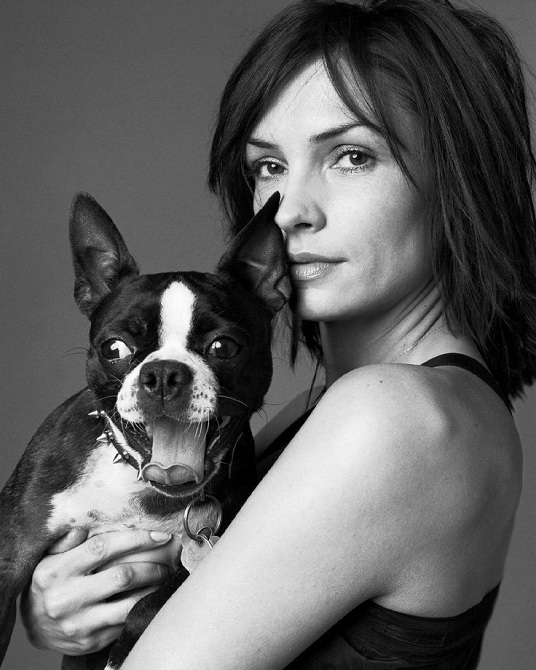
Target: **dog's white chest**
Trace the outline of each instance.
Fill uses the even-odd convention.
[[[51,500],[51,511],[48,521],[48,527],[51,532],[74,527],[82,527],[89,530],[90,536],[106,531],[138,528],[150,530],[162,530],[177,533],[183,529],[181,515],[161,518],[146,514],[140,500],[149,485],[145,482],[137,479],[137,471],[125,462],[113,463],[113,458],[116,453],[115,448],[109,444],[99,444],[89,458],[81,476],[73,486],[53,496]]]

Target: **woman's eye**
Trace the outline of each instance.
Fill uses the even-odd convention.
[[[234,339],[227,337],[221,337],[214,340],[209,346],[208,351],[209,356],[212,356],[224,360],[230,359],[237,355],[240,349],[239,345]]]
[[[353,172],[362,170],[369,166],[372,160],[372,156],[368,153],[359,149],[345,149],[339,153],[339,154],[334,167],[344,172]]]
[[[284,174],[286,168],[281,163],[269,160],[262,160],[255,163],[253,167],[253,171],[255,178],[263,180],[270,180]]]
[[[104,358],[111,361],[116,360],[120,360],[132,355],[133,351],[120,339],[111,339],[104,342],[101,346],[101,352]]]

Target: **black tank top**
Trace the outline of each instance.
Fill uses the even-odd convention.
[[[371,601],[365,601],[349,613],[290,664],[286,670],[407,670],[411,669],[442,670],[474,670],[478,665],[484,632],[492,613],[499,589],[498,584],[482,601],[467,611],[452,617],[421,617],[390,610]],[[456,353],[448,353],[429,360],[422,364],[429,367],[454,366],[470,371],[491,387],[511,411],[509,400],[488,370],[476,360],[468,356]],[[312,410],[309,410],[280,435],[263,455],[261,470],[273,462],[301,427]]]

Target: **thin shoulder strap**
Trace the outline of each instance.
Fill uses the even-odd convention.
[[[456,353],[445,353],[422,363],[423,366],[431,367],[450,366],[460,367],[472,373],[480,379],[496,392],[506,405],[510,412],[512,412],[512,406],[510,401],[493,376],[480,362],[473,358],[464,354]]]

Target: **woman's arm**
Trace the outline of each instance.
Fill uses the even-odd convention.
[[[121,531],[101,534],[86,540],[87,532],[81,529],[74,529],[53,546],[34,571],[32,581],[21,601],[21,614],[30,640],[37,648],[50,649],[67,655],[79,655],[98,651],[113,642],[121,632],[127,615],[135,603],[145,595],[157,589],[168,577],[176,549],[164,534],[153,536],[145,531]],[[112,596],[116,596],[112,602],[105,601]]]
[[[427,507],[419,488],[427,466],[417,467],[408,445],[418,431],[425,440],[428,428],[409,407],[419,403],[414,393],[399,381],[384,378],[384,374],[366,372],[339,381],[328,392],[290,445],[265,477],[216,546],[158,614],[124,664],[124,669],[197,670],[281,669],[339,619],[363,600],[400,589],[413,547],[418,540],[422,506]]]

